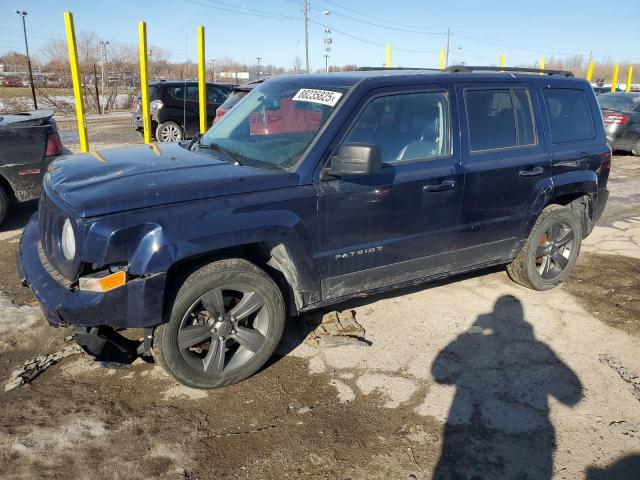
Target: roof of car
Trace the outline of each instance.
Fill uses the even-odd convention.
[[[160,80],[154,81],[149,83],[150,86],[157,86],[161,85],[170,86],[175,86],[187,84],[188,85],[197,85],[199,81],[195,80]],[[212,82],[204,82],[208,85],[215,85],[230,88],[232,87],[228,84],[224,84]]]
[[[382,83],[395,83],[402,80],[416,81],[425,77],[454,79],[459,82],[471,82],[481,80],[485,82],[505,82],[529,79],[536,81],[543,81],[551,78],[578,81],[585,81],[575,78],[568,72],[558,72],[554,74],[541,75],[531,74],[535,71],[527,72],[517,70],[500,72],[498,67],[494,69],[480,71],[466,70],[458,71],[448,70],[442,71],[435,69],[364,69],[347,72],[320,73],[285,75],[271,78],[267,82],[278,82],[296,85],[309,85],[314,84],[326,86],[345,87],[350,87],[361,81],[370,80]]]

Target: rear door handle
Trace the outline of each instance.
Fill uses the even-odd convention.
[[[430,193],[440,192],[453,189],[455,186],[455,181],[451,180],[447,180],[437,184],[428,184],[423,186],[423,191],[426,192],[432,192]]]
[[[534,168],[527,170],[521,170],[518,175],[525,177],[529,177],[541,175],[543,174],[544,170],[542,167],[534,167]]]

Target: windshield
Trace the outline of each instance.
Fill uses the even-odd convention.
[[[265,82],[247,95],[200,139],[201,146],[218,146],[239,156],[242,164],[260,167],[285,168],[293,165],[306,149],[340,100],[345,90],[341,88],[313,89],[277,82]]]
[[[640,96],[636,96],[629,94],[610,93],[608,94],[604,94],[597,97],[600,104],[601,108],[606,109],[622,111],[630,111],[636,106],[640,100]]]

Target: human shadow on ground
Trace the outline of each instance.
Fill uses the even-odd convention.
[[[456,391],[444,429],[442,451],[433,476],[434,479],[551,479],[553,475],[553,458],[556,445],[554,428],[549,418],[548,396],[552,395],[565,405],[575,406],[582,398],[582,385],[576,374],[560,360],[550,347],[536,338],[531,325],[525,319],[521,302],[513,296],[505,295],[498,299],[491,313],[479,315],[471,328],[459,336],[438,354],[432,365],[432,373],[437,382],[456,386]]]
[[[594,467],[590,467],[587,471],[586,480],[638,480],[640,477],[640,454],[632,454],[619,459],[612,464],[604,468]]]

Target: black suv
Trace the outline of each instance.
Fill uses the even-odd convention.
[[[117,354],[127,362],[137,353],[152,355],[183,384],[203,388],[222,386],[247,378],[266,362],[279,342],[287,315],[331,305],[343,300],[496,265],[505,265],[513,281],[538,291],[553,288],[567,278],[577,260],[581,243],[604,211],[611,160],[598,103],[590,84],[566,72],[508,69],[503,72],[461,67],[443,71],[390,70],[276,77],[256,87],[200,139],[173,144],[140,146],[101,151],[101,163],[87,153],[54,163],[47,174],[38,213],[23,231],[18,265],[22,279],[33,291],[51,325],[75,326],[75,339],[98,360]],[[144,341],[138,345],[116,333],[127,328],[144,328]]]
[[[199,126],[199,110],[198,81],[159,81],[149,85],[150,108],[152,120],[152,135],[160,142],[174,142],[189,138],[197,133]],[[207,125],[212,125],[216,110],[226,99],[233,90],[230,86],[211,83],[206,83]],[[132,103],[132,126],[142,134],[143,130],[141,102],[141,97],[139,93]]]

